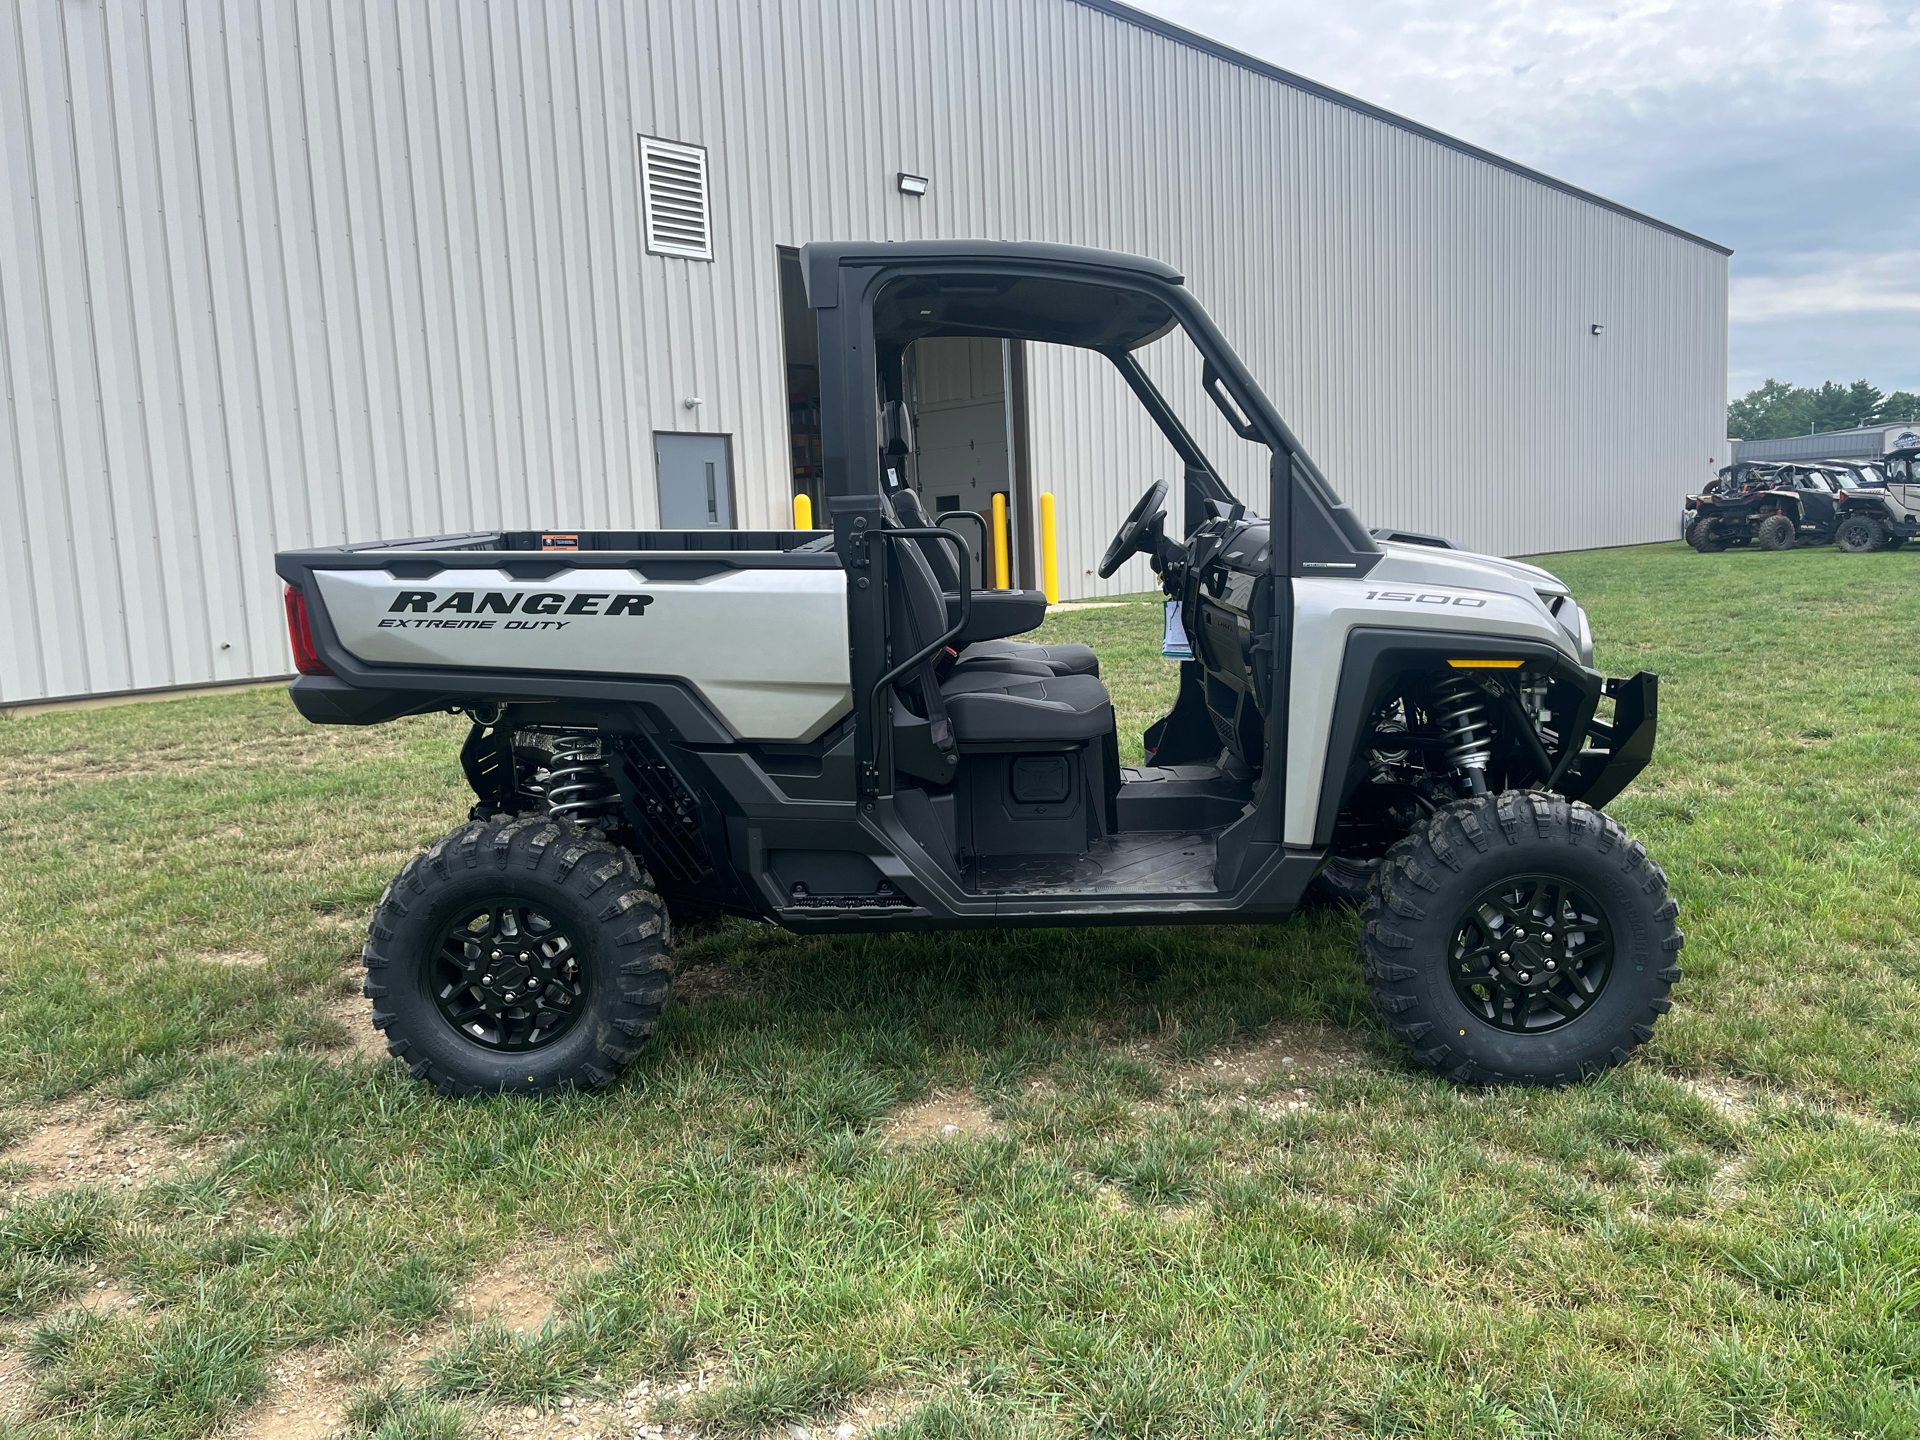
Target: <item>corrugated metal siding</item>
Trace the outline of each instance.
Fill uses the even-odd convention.
[[[497,525],[649,525],[654,518],[653,429],[731,432],[746,526],[775,523],[790,493],[775,247],[819,238],[973,236],[1058,240],[1144,252],[1178,263],[1333,481],[1368,522],[1407,525],[1510,553],[1667,538],[1677,502],[1721,447],[1725,256],[1068,0],[669,0],[502,4],[335,0],[6,0],[0,7],[0,600],[0,701],[248,678],[288,669],[271,556],[275,548]],[[1068,593],[1144,587],[1138,565],[1103,587],[1087,573],[1136,493],[1172,468],[1117,381],[1079,356],[1040,355],[1031,369],[1035,485],[1059,494]],[[717,258],[710,264],[645,253],[636,142],[645,133],[708,148]],[[899,169],[932,177],[924,200],[894,192]]]

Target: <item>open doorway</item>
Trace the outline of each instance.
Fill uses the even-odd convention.
[[[1005,340],[974,337],[941,337],[919,339],[906,350],[907,391],[914,418],[915,452],[903,481],[919,491],[924,509],[940,524],[951,525],[967,537],[974,552],[974,585],[977,589],[1010,583],[993,573],[991,531],[994,494],[1007,495],[1010,527],[1018,522],[1012,499]],[[978,524],[955,520],[962,515],[977,517]]]
[[[913,342],[905,352],[906,391],[914,422],[915,447],[901,481],[917,491],[928,514],[966,536],[974,553],[974,585],[979,588],[1017,588],[1031,567],[1024,465],[1023,369],[1018,341],[979,337],[926,337]],[[1006,496],[1009,574],[996,574],[992,533],[994,495]]]
[[[784,362],[790,441],[791,496],[808,495],[816,528],[827,526],[823,477],[820,378],[816,313],[808,305],[797,248],[778,247],[778,255]]]

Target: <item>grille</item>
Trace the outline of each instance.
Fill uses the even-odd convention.
[[[715,873],[701,819],[700,806],[648,738],[624,734],[615,741],[622,792],[628,799],[629,816],[640,836],[645,864],[663,874],[672,887],[691,887]]]

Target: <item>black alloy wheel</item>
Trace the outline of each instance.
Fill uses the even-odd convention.
[[[458,828],[410,859],[391,883],[372,916],[363,955],[372,1023],[414,1075],[447,1095],[538,1094],[609,1085],[646,1044],[666,1001],[672,977],[670,920],[651,878],[632,853],[568,819],[535,813],[489,816]]]
[[[1388,850],[1361,909],[1360,958],[1379,1016],[1417,1064],[1459,1083],[1561,1085],[1577,1082],[1627,1062],[1671,1006],[1669,991],[1683,976],[1677,960],[1684,941],[1663,872],[1611,817],[1553,794],[1523,790],[1463,799],[1444,806]]]
[[[495,1051],[514,1052],[536,1050],[562,1037],[586,1008],[589,979],[579,960],[580,944],[564,925],[516,896],[489,896],[477,905],[466,906],[444,930],[423,975],[439,1012],[462,1037]]]
[[[1611,975],[1614,952],[1613,936],[1600,905],[1568,881],[1551,875],[1525,875],[1502,881],[1478,895],[1456,922],[1449,951],[1453,989],[1471,1016],[1497,1029],[1520,1034],[1539,1034],[1572,1022],[1599,998]]]
[[[1793,548],[1798,538],[1796,526],[1792,518],[1783,514],[1775,514],[1762,522],[1756,533],[1756,542],[1761,548],[1772,551],[1785,551]]]
[[[1871,553],[1884,547],[1886,537],[1883,526],[1872,516],[1855,514],[1841,521],[1834,534],[1835,547],[1844,553]]]

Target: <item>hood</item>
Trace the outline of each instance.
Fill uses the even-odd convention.
[[[1592,664],[1592,632],[1583,608],[1573,601],[1567,586],[1548,571],[1525,562],[1455,549],[1382,542],[1383,559],[1366,575],[1367,584],[1450,586],[1508,594],[1533,606],[1564,635],[1583,666]]]
[[[1427,578],[1436,583],[1451,583],[1507,591],[1521,588],[1542,596],[1563,596],[1570,593],[1567,586],[1549,571],[1522,561],[1462,550],[1382,542],[1380,548],[1394,561],[1393,572],[1397,578]]]

